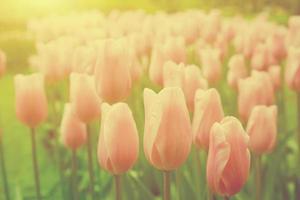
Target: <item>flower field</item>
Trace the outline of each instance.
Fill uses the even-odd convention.
[[[0,23],[0,200],[68,200],[94,200],[98,199],[135,200],[199,200],[203,199],[260,200],[300,200],[300,16],[285,13],[259,12],[254,14],[226,13],[226,9],[208,9],[194,8],[173,10],[174,3],[169,11],[132,9],[87,10],[62,14],[28,18],[20,24]]]

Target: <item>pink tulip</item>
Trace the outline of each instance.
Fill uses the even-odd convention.
[[[68,148],[75,150],[84,145],[86,141],[86,137],[87,133],[86,125],[80,120],[75,112],[72,104],[68,103],[66,104],[65,105],[64,112],[61,124],[61,140],[64,145]]]
[[[179,87],[183,90],[186,100],[186,101],[189,111],[193,112],[194,110],[194,97],[197,89],[202,88],[200,89],[205,89],[208,87],[207,82],[202,76],[200,69],[196,66],[194,65],[184,66],[183,63],[182,63],[178,65],[171,61],[169,61],[165,63],[164,68],[164,77],[163,75],[164,83],[164,87]]]
[[[219,50],[215,49],[204,49],[200,52],[202,71],[203,71],[203,75],[207,80],[210,83],[208,84],[212,84],[212,85],[217,83],[221,77],[221,65],[220,54]]]
[[[166,60],[164,52],[162,48],[163,47],[154,47],[152,51],[150,63],[149,70],[149,77],[152,82],[158,85],[163,85],[163,66]]]
[[[215,123],[211,129],[209,150],[207,164],[207,177],[208,185],[212,192],[217,193],[224,196],[232,196],[240,191],[248,178],[250,166],[250,155],[249,151],[247,147],[248,143],[248,135],[244,130],[240,122],[236,118],[232,117],[226,117],[219,123]]]
[[[159,85],[163,85],[163,70],[165,62],[170,61],[172,61],[177,64],[186,62],[186,50],[184,40],[182,37],[168,37],[164,43],[162,44],[158,44],[153,48],[149,69],[149,74],[150,80]]]
[[[281,67],[277,65],[272,65],[274,66],[270,66],[268,69],[268,72],[272,80],[273,86],[274,86],[274,90],[278,90],[280,88],[281,82]]]
[[[183,88],[183,84],[184,79],[183,74],[184,76],[184,67],[185,67],[183,63],[181,63],[177,65],[175,62],[171,61],[167,61],[163,66],[163,86],[166,87],[178,87]]]
[[[194,142],[198,148],[204,148],[206,151],[209,147],[210,132],[211,128],[215,122],[219,122],[223,119],[224,115],[220,96],[217,90],[213,88],[212,89],[204,90],[198,89],[195,95],[195,105],[193,121],[192,126],[194,138]]]
[[[100,51],[101,52],[98,58],[95,71],[95,79],[96,89],[99,95],[104,101],[111,102],[115,102],[123,100],[129,96],[131,89],[132,83],[131,78],[130,67],[130,59],[129,52],[126,48],[126,42],[122,39],[109,39],[104,42],[103,47]]]
[[[277,106],[273,105],[273,106],[266,107],[268,106],[255,106],[252,111],[248,121],[247,128],[247,134],[248,132],[250,138],[249,143],[249,148],[254,152],[257,154],[267,153],[272,151],[274,147],[276,142],[277,126]]]
[[[259,70],[266,70],[268,66],[269,62],[269,51],[266,45],[264,44],[258,44],[254,50],[251,60],[251,65],[252,69]]]
[[[16,75],[14,79],[15,85],[16,110],[16,114],[18,119],[25,124],[32,128],[36,127],[39,124],[44,121],[47,117],[48,111],[47,104],[47,100],[44,88],[44,79],[43,75],[39,73],[28,75]]]
[[[190,120],[183,93],[181,89],[177,87],[168,87],[161,90],[161,92],[157,94],[149,89],[144,89],[145,122],[144,137],[144,150],[147,160],[155,167],[161,170],[167,171],[174,170],[184,163],[187,158],[190,151],[192,140],[192,136]]]
[[[194,102],[195,96],[197,89],[206,89],[208,88],[208,84],[206,80],[207,79],[204,79],[200,70],[196,65],[189,65],[184,68],[184,80],[183,89],[185,96],[187,105],[190,112],[193,112],[194,110]]]
[[[297,92],[300,92],[300,48],[293,48],[293,47],[289,49],[288,54],[287,62],[285,72],[285,82],[286,80],[288,87]]]
[[[101,108],[100,107],[101,105],[101,101],[97,94],[96,89],[94,83],[94,76],[91,76],[86,74],[72,73],[70,76],[70,100],[71,102],[74,106],[74,110],[80,120],[86,123],[90,122],[100,117]]]
[[[242,54],[236,54],[230,58],[228,65],[229,69],[227,76],[227,81],[229,85],[230,86],[235,89],[237,89],[237,84],[239,80],[245,78],[247,75],[247,70],[244,57]]]
[[[247,121],[252,109],[257,105],[269,105],[273,104],[274,100],[274,92],[272,80],[267,72],[260,72],[254,71],[251,76],[245,79],[240,80],[238,84],[238,106],[239,114],[241,118],[243,121]]]
[[[104,103],[102,106],[102,116],[101,127],[98,145],[98,160],[100,165],[106,170],[115,175],[121,174],[126,172],[133,166],[136,161],[138,157],[139,145],[139,141],[138,134],[135,122],[131,111],[127,104],[123,103],[118,103],[111,105]]]
[[[0,77],[5,73],[6,67],[6,57],[5,53],[1,50],[0,51]]]

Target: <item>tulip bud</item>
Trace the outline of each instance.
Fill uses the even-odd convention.
[[[285,72],[285,79],[289,88],[297,92],[300,92],[300,52],[300,48],[290,48],[288,52],[288,56],[287,61]]]
[[[276,65],[272,65],[274,66],[270,66],[268,70],[268,72],[271,78],[273,84],[274,90],[278,90],[280,88],[281,82],[281,70],[280,66]]]
[[[212,89],[204,90],[199,89],[196,91],[195,98],[195,105],[193,121],[192,126],[194,138],[194,142],[198,148],[203,148],[207,150],[209,146],[210,131],[212,126],[215,122],[219,122],[223,119],[224,115],[220,96],[217,90],[213,88]]]
[[[259,70],[264,70],[268,67],[269,61],[269,54],[267,46],[264,44],[258,44],[255,49],[252,56],[251,61],[251,65],[252,69]]]
[[[46,95],[44,89],[44,78],[42,74],[37,73],[29,75],[16,75],[14,79],[15,85],[16,110],[16,114],[18,119],[25,124],[32,128],[36,127],[39,124],[44,121],[47,117],[48,112]]]
[[[231,196],[239,192],[245,183],[247,179],[249,174],[250,164],[250,155],[249,151],[247,147],[248,143],[248,136],[244,130],[240,122],[236,118],[232,117],[226,117],[219,123],[215,123],[211,129],[209,150],[207,164],[207,177],[208,185],[212,192],[217,193],[224,196]]]
[[[94,83],[94,76],[91,76],[86,74],[72,73],[70,76],[70,98],[72,105],[73,103],[74,110],[80,120],[86,123],[90,122],[96,119],[100,116],[101,108],[100,109],[101,103],[101,101],[97,94],[96,89]]]
[[[205,49],[200,52],[201,57],[201,63],[203,74],[204,77],[208,80],[209,84],[216,84],[219,80],[221,77],[221,67],[220,54],[219,50],[215,49]]]
[[[163,83],[164,87],[178,87],[182,88],[183,86],[183,80],[184,67],[183,63],[177,65],[177,64],[172,61],[167,61],[163,66]]]
[[[129,95],[131,89],[132,83],[131,79],[130,66],[131,63],[129,59],[129,52],[126,48],[126,44],[124,39],[107,39],[104,43],[100,51],[101,52],[98,58],[95,70],[95,79],[96,89],[99,95],[104,101],[111,102],[115,102],[123,100]]]
[[[115,175],[121,174],[126,172],[133,166],[136,161],[138,157],[139,145],[139,141],[138,134],[135,122],[131,111],[127,104],[123,103],[117,103],[111,106],[107,103],[103,103],[101,109],[102,107],[102,117],[100,133],[98,145],[98,160],[100,165],[106,170]]]
[[[247,128],[247,134],[248,132],[250,138],[249,143],[249,148],[254,152],[258,154],[266,153],[272,151],[274,147],[276,142],[277,126],[277,106],[273,105],[273,106],[266,107],[268,106],[255,106],[252,111],[248,121]]]
[[[239,80],[246,77],[247,75],[247,70],[246,68],[244,56],[241,54],[236,54],[230,58],[228,65],[229,69],[227,76],[228,85],[235,89],[237,89],[237,84]]]
[[[72,105],[70,103],[66,103],[68,104],[65,104],[64,112],[61,124],[61,140],[64,145],[68,148],[75,150],[84,145],[86,141],[86,137],[87,133],[86,126],[77,116]]]
[[[5,53],[1,50],[0,51],[0,77],[5,73],[6,67],[6,57]]]
[[[197,66],[193,65],[189,65],[184,68],[184,80],[183,89],[185,96],[188,108],[190,112],[193,112],[194,110],[194,104],[195,94],[198,88],[199,89],[206,89],[208,88],[208,84],[206,79],[204,79],[200,70]]]
[[[184,163],[187,158],[190,151],[192,140],[192,135],[189,115],[182,90],[177,87],[168,87],[163,89],[157,94],[149,89],[144,89],[145,122],[144,135],[144,150],[147,160],[155,167],[161,170],[167,171],[174,170]]]
[[[268,72],[256,72],[256,71],[252,73],[251,77],[249,77],[245,79],[240,80],[238,84],[238,108],[239,114],[241,118],[243,121],[247,121],[248,118],[253,107],[257,105],[269,105],[273,104],[274,100],[274,91],[272,82],[270,76],[266,73]]]

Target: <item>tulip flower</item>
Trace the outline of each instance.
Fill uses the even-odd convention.
[[[65,105],[64,112],[62,120],[60,130],[61,128],[61,142],[68,148],[73,150],[77,150],[80,147],[85,144],[87,132],[85,123],[82,122],[78,117],[76,113],[73,105],[69,103],[68,103],[66,104]]]
[[[268,67],[269,61],[269,51],[266,45],[264,44],[258,44],[255,49],[252,56],[251,61],[251,65],[252,69],[259,70],[264,70]]]
[[[32,148],[33,166],[35,179],[36,197],[39,200],[41,200],[40,184],[39,177],[39,169],[37,161],[36,141],[36,137],[35,128],[42,122],[46,119],[47,115],[47,100],[46,95],[44,89],[44,78],[42,74],[37,73],[30,75],[16,75],[14,79],[15,85],[16,110],[17,118],[22,122],[31,128],[31,138]]]
[[[219,80],[221,77],[221,67],[220,54],[219,50],[215,49],[204,49],[200,52],[202,71],[203,71],[203,75],[211,85],[216,84]]]
[[[158,85],[163,85],[163,74],[164,66],[165,62],[169,61],[173,61],[177,64],[186,62],[186,55],[185,44],[183,38],[180,37],[176,38],[177,37],[173,38],[172,37],[166,39],[165,43],[161,44],[156,44],[153,49],[149,68],[149,76],[151,81]]]
[[[248,178],[250,166],[250,154],[247,146],[248,144],[248,135],[244,130],[239,120],[233,117],[226,117],[219,123],[217,122],[212,126],[210,134],[210,141],[208,157],[207,164],[207,177],[208,185],[212,192],[228,197],[232,196],[240,191]]]
[[[194,97],[197,89],[207,89],[208,85],[206,80],[203,78],[200,70],[197,66],[193,65],[184,66],[184,64],[183,63],[177,64],[171,61],[169,61],[164,64],[164,71],[163,75],[164,87],[179,87],[183,90],[189,111],[193,112],[194,110]]]
[[[64,112],[62,120],[60,129],[61,133],[61,142],[68,148],[72,150],[72,183],[71,188],[72,186],[72,191],[73,199],[77,199],[78,194],[77,189],[77,184],[76,180],[77,174],[77,149],[82,146],[86,141],[86,137],[87,133],[86,124],[81,121],[75,113],[73,105],[69,103],[65,104]]]
[[[0,51],[0,77],[5,73],[6,67],[6,57],[5,53],[1,50]]]
[[[281,67],[277,65],[272,65],[274,66],[270,66],[268,69],[268,72],[271,78],[273,85],[275,91],[279,89],[281,84]]]
[[[135,122],[133,118],[132,113],[129,108],[127,104],[123,103],[117,103],[111,106],[106,103],[102,104],[102,117],[100,134],[98,146],[98,157],[100,165],[114,175],[118,175],[124,173],[130,169],[133,165],[137,159],[138,155],[138,134]]]
[[[300,49],[298,48],[290,48],[288,54],[287,62],[285,72],[285,79],[289,88],[297,92],[300,92],[300,58],[299,60],[300,54]]]
[[[47,101],[46,94],[44,90],[44,79],[43,75],[39,73],[28,75],[16,75],[14,79],[15,85],[16,109],[16,113],[17,117],[21,122],[25,124],[31,128],[34,128],[46,119],[47,115]]]
[[[259,105],[272,105],[274,101],[274,93],[273,84],[271,78],[267,72],[260,72],[254,71],[251,76],[245,79],[240,80],[238,84],[238,109],[241,119],[246,122],[254,106]]]
[[[74,110],[80,120],[86,123],[88,123],[100,117],[101,108],[101,101],[98,95],[97,94],[96,89],[94,83],[94,77],[86,74],[72,73],[70,76],[70,100],[74,108]]]
[[[220,96],[216,89],[212,88],[212,89],[205,90],[197,89],[195,96],[195,104],[193,121],[192,126],[193,134],[194,138],[194,142],[198,148],[202,148],[208,150],[209,146],[210,132],[211,128],[215,122],[219,122],[223,119],[224,115],[223,109]]]
[[[147,160],[155,167],[160,170],[164,171],[164,200],[170,200],[170,175],[171,171],[176,169],[185,162],[191,149],[192,137],[191,127],[189,115],[183,92],[179,87],[168,87],[163,89],[157,94],[151,90],[146,88],[144,92],[145,119],[144,138],[144,150]]]
[[[237,84],[239,80],[245,78],[247,75],[247,70],[246,68],[244,56],[241,54],[236,54],[230,58],[228,65],[229,69],[227,76],[227,81],[229,85],[230,86],[235,89],[237,89]]]
[[[123,103],[118,103],[111,105],[104,103],[102,106],[102,117],[100,133],[99,141],[98,146],[98,159],[99,163],[104,169],[108,171],[115,176],[116,188],[116,198],[117,200],[121,199],[120,182],[120,175],[124,173],[130,169],[134,164],[138,158],[139,148],[139,142],[138,133],[134,119],[131,111],[127,104]]]
[[[183,93],[181,89],[177,87],[168,87],[161,90],[161,92],[157,94],[149,89],[144,89],[145,122],[144,143],[144,149],[146,157],[152,165],[160,170],[167,171],[175,170],[186,160],[191,148],[192,136],[189,116]]]
[[[274,147],[276,142],[277,126],[277,108],[275,105],[267,107],[268,106],[255,106],[252,111],[248,121],[247,128],[247,132],[249,135],[250,140],[249,141],[249,149],[258,154],[266,153],[272,151]]]
[[[189,65],[184,68],[184,80],[183,89],[185,96],[187,105],[190,112],[193,112],[194,110],[194,100],[196,92],[199,89],[206,89],[208,88],[208,84],[206,79],[204,79],[200,70],[196,65]]]
[[[131,63],[129,59],[130,56],[128,51],[126,48],[126,42],[122,39],[110,39],[105,41],[101,49],[95,69],[95,79],[96,89],[99,95],[104,101],[111,102],[115,102],[123,100],[130,94],[132,83],[130,69],[130,65]]]

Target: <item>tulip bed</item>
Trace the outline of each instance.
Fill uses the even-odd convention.
[[[292,16],[281,25],[263,14],[247,20],[240,16],[224,17],[218,9],[207,13],[199,10],[188,10],[176,13],[159,13],[148,14],[142,11],[113,11],[108,14],[97,12],[80,13],[32,20],[28,22],[28,34],[21,46],[29,50],[19,49],[23,54],[17,57],[18,51],[2,39],[3,48],[0,52],[0,115],[1,163],[0,199],[115,199],[140,200],[201,199],[282,200],[300,198],[300,94],[300,17]],[[29,65],[29,69],[21,70],[24,75],[17,75],[20,70],[10,69],[10,65]]]

